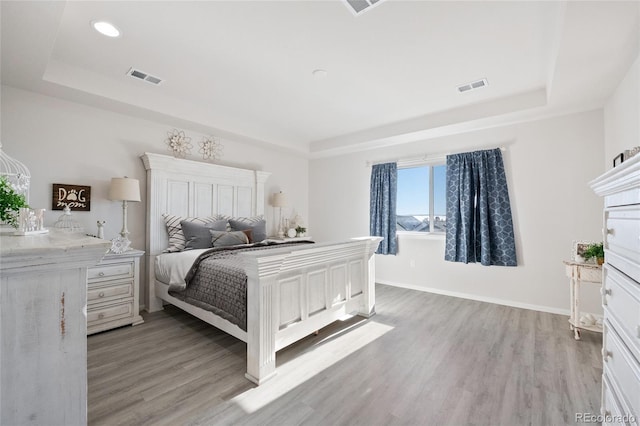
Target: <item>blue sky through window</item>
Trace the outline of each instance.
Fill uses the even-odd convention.
[[[397,215],[429,215],[429,166],[423,166],[421,167],[415,167],[398,169]],[[434,216],[446,216],[446,165],[438,165],[434,166]]]
[[[434,166],[434,216],[446,216],[446,165],[438,165]]]

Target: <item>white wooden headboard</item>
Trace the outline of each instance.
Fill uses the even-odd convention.
[[[146,246],[147,290],[145,300],[147,309],[151,311],[161,309],[160,301],[154,297],[155,276],[154,271],[155,257],[168,247],[168,236],[162,215],[166,213],[183,216],[208,216],[216,214],[223,214],[236,217],[263,215],[265,210],[265,182],[271,173],[267,172],[230,167],[182,159],[160,154],[145,153],[141,158],[147,171],[147,221]]]

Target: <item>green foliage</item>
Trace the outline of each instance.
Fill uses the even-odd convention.
[[[306,228],[301,226],[297,226],[295,229],[298,234],[305,233],[307,229]]]
[[[594,243],[589,245],[586,249],[583,254],[584,259],[589,259],[594,257],[597,258],[604,258],[604,252],[603,243]]]
[[[19,208],[24,207],[29,207],[26,202],[25,196],[16,192],[8,182],[5,176],[0,176],[0,221],[11,225],[17,228],[17,219]]]

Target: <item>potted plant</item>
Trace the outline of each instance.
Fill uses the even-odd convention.
[[[19,209],[23,207],[28,207],[25,196],[16,192],[7,180],[5,176],[0,176],[0,222],[8,224],[14,227],[18,227],[17,218]]]
[[[307,229],[304,227],[298,225],[295,229],[297,234],[297,237],[304,237]]]
[[[601,265],[604,263],[604,252],[603,243],[595,243],[588,245],[582,256],[587,260],[592,258],[596,258],[598,264]]]

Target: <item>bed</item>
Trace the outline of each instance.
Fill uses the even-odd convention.
[[[258,385],[276,375],[275,355],[277,351],[333,322],[344,315],[352,313],[367,317],[375,313],[375,279],[374,254],[381,237],[365,237],[338,242],[307,244],[275,245],[267,250],[249,251],[240,254],[247,278],[246,299],[246,330],[217,314],[179,299],[171,294],[168,284],[156,277],[156,258],[168,247],[169,239],[163,213],[184,217],[208,217],[218,215],[230,217],[253,217],[263,215],[266,203],[265,183],[269,176],[268,172],[230,167],[176,158],[160,154],[146,153],[141,157],[147,172],[147,208],[146,257],[147,283],[145,305],[149,312],[161,310],[164,303],[172,304],[247,343],[247,378]]]

